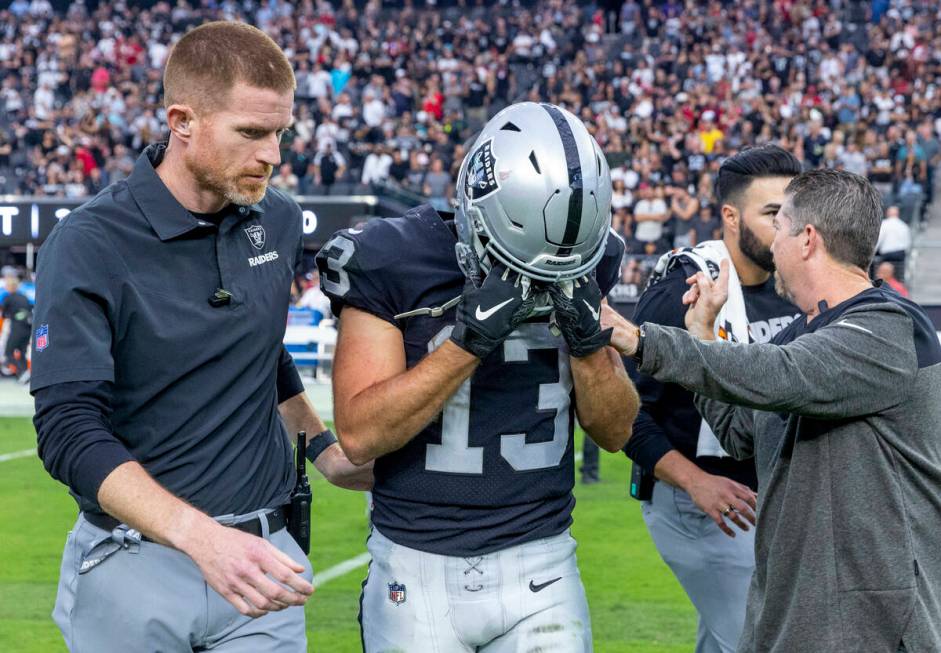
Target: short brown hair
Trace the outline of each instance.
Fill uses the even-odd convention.
[[[204,24],[185,34],[172,49],[164,73],[164,105],[168,107],[174,104],[188,104],[199,110],[210,109],[224,101],[232,87],[239,81],[255,87],[283,92],[292,91],[297,87],[291,64],[279,46],[262,31],[250,25],[229,21],[217,21]]]
[[[790,217],[792,221],[791,235],[796,235],[808,224],[812,224],[820,234],[828,253],[837,261],[867,270],[875,253],[883,213],[881,195],[867,179],[853,173],[828,169],[819,169],[802,173],[791,180],[785,191],[785,195],[790,198],[792,210]]]

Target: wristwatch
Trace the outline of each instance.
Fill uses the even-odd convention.
[[[637,341],[637,345],[634,352],[631,357],[634,362],[639,366],[643,360],[643,353],[646,335],[646,323],[638,325],[636,335]]]

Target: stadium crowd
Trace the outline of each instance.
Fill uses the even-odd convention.
[[[582,116],[610,160],[614,182],[614,227],[624,235],[633,259],[624,267],[623,282],[638,284],[653,257],[670,248],[713,238],[719,228],[712,178],[725,155],[755,142],[778,142],[809,167],[840,167],[869,177],[909,223],[930,198],[932,172],[941,159],[941,7],[935,0],[634,1],[593,5],[552,0],[536,2],[381,3],[264,0],[136,3],[70,3],[64,13],[45,0],[14,0],[0,15],[0,193],[82,197],[128,175],[140,148],[162,138],[161,71],[172,44],[190,27],[212,19],[240,19],[261,27],[284,48],[297,70],[296,125],[283,141],[284,158],[271,183],[296,194],[346,193],[373,184],[393,184],[429,197],[439,207],[450,200],[465,141],[494,113],[511,102],[528,99],[557,103]]]

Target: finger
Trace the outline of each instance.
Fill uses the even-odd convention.
[[[733,509],[733,510],[726,514],[726,518],[728,519],[737,526],[743,531],[748,531],[749,529],[748,523],[746,521],[740,514]]]
[[[296,563],[282,552],[275,549],[277,556],[269,563],[262,565],[263,572],[270,574],[284,584],[293,590],[303,595],[308,596],[313,593],[314,589],[312,585],[300,576],[293,572],[303,572],[304,567]],[[282,560],[287,559],[287,564]]]
[[[700,288],[704,290],[710,290],[713,286],[713,281],[710,276],[700,271],[696,276],[696,285]]]
[[[699,297],[699,291],[698,286],[694,285],[683,294],[682,301],[683,305],[691,305],[696,303]]]
[[[739,497],[753,510],[757,510],[757,496],[750,488],[746,488],[744,496]]]
[[[757,496],[753,490],[746,485],[732,481],[730,481],[732,484],[732,491],[736,498],[744,502],[754,511],[757,507]]]
[[[304,571],[305,567],[302,563],[298,562],[276,547],[266,540],[265,541],[268,551],[274,559],[289,567],[293,571],[299,573]],[[266,569],[266,571],[271,571]]]
[[[223,596],[241,615],[253,617],[261,616],[261,614],[253,614],[257,610],[240,596],[233,592],[231,592]]]
[[[697,279],[697,275],[695,274],[686,278],[686,283],[687,285],[691,285],[695,284]]]
[[[710,513],[710,515],[720,529],[728,536],[734,538],[735,534],[733,530],[728,526],[720,513],[718,511]]]
[[[263,616],[266,612],[253,605],[245,598],[241,595],[233,591],[225,597],[241,614],[249,617],[256,618]]]
[[[249,583],[267,600],[272,602],[281,604],[282,608],[291,605],[301,605],[307,600],[307,595],[292,591],[277,583],[260,571],[249,579]],[[270,610],[279,608],[270,607],[266,605],[265,608]],[[291,578],[287,576],[288,582]]]
[[[265,613],[276,610],[275,602],[271,601],[257,590],[250,582],[244,581],[239,581],[234,586],[235,591],[256,610]]]
[[[264,577],[265,583],[264,587],[256,584],[256,587],[271,599],[277,601],[290,605],[299,605],[304,603],[310,595],[309,593],[299,592],[291,589],[292,580],[298,577],[285,567],[281,567],[280,569],[267,572],[274,581],[268,579],[268,577]],[[277,581],[280,585],[274,582]]]
[[[752,525],[756,525],[756,519],[755,515],[745,502],[741,500],[736,501],[735,509],[740,515]]]

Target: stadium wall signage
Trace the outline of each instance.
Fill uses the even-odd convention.
[[[19,247],[29,244],[40,246],[56,224],[85,201],[68,199],[13,196],[0,196],[0,248]],[[303,226],[305,245],[310,248],[318,248],[337,230],[345,228],[358,221],[377,214],[378,197],[369,195],[356,196],[304,197],[296,198],[303,211]]]

